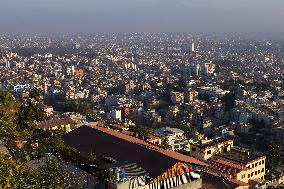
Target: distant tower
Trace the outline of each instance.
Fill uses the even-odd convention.
[[[75,68],[73,64],[71,67],[71,73],[73,77],[75,74]]]
[[[10,62],[8,61],[6,61],[6,68],[10,68]]]
[[[195,52],[195,43],[192,43],[191,46],[191,51],[194,52]]]
[[[199,76],[200,76],[201,72],[201,68],[202,69],[200,64],[196,64],[195,71],[196,75]]]
[[[47,46],[51,47],[52,43],[52,41],[50,37],[48,40],[49,45]]]

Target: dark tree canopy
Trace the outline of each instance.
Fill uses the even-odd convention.
[[[38,89],[31,89],[29,101],[25,104],[20,105],[20,102],[16,102],[13,96],[10,92],[0,89],[0,138],[3,143],[9,150],[6,156],[0,153],[0,188],[22,188],[45,189],[55,188],[62,189],[76,189],[81,188],[78,175],[74,176],[64,164],[60,163],[64,160],[72,163],[78,165],[90,163],[94,166],[97,162],[94,156],[88,161],[83,158],[78,151],[65,145],[62,138],[63,132],[59,130],[51,131],[46,131],[36,127],[36,122],[47,119],[43,106],[39,101],[41,93]],[[47,153],[53,153],[57,161],[49,161],[37,170],[32,169],[28,166],[27,161],[40,158],[45,157]],[[78,106],[78,109],[83,109],[83,106]],[[36,143],[37,147],[32,146]],[[17,144],[20,144],[20,148]]]
[[[16,113],[18,109],[18,106],[14,99],[13,94],[8,91],[7,91],[0,89],[0,118],[7,120],[15,119],[14,118]]]
[[[88,102],[80,101],[81,102],[74,101],[70,101],[72,100],[65,102],[65,104],[63,106],[63,111],[66,112],[74,112],[79,113],[85,115],[87,115],[91,111],[87,103]]]
[[[225,105],[225,110],[228,111],[229,111],[234,108],[235,104],[235,101],[236,97],[234,93],[228,93],[224,95],[225,96],[221,98],[222,103],[226,104]]]
[[[177,85],[178,83],[177,89],[180,91],[184,91],[186,87],[186,81],[184,77],[182,75],[179,79]]]
[[[34,88],[30,90],[29,95],[30,98],[35,100],[38,101],[39,101],[42,93],[42,91],[36,88]]]
[[[25,128],[29,128],[30,123],[31,123],[35,121],[43,121],[47,119],[47,117],[43,108],[40,104],[36,104],[34,103],[28,102],[27,105],[22,105],[18,113],[17,122],[19,125],[24,127]]]
[[[265,152],[268,158],[268,165],[270,169],[274,172],[279,168],[277,167],[283,166],[284,162],[284,161],[280,154],[281,150],[280,146],[273,142],[269,142],[266,146],[265,144]]]
[[[82,188],[79,183],[80,183],[73,173],[70,172],[66,166],[60,165],[58,161],[52,160],[48,161],[36,171],[28,167],[25,163],[18,161],[13,160],[0,154],[0,188],[23,188],[46,189],[52,188],[65,189],[78,189]]]
[[[198,99],[201,100],[205,101],[209,103],[210,101],[210,96],[209,95],[205,93],[205,94],[198,93]]]
[[[72,189],[78,189],[82,188],[79,183],[79,180],[70,172],[66,166],[64,166],[60,165],[57,161],[51,161],[53,160],[46,162],[46,164],[42,166],[39,172],[37,180],[37,185],[41,188],[47,188],[45,189],[52,188]]]

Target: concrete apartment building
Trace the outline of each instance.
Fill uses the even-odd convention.
[[[248,183],[252,181],[259,182],[263,180],[266,173],[266,157],[261,155],[258,155],[250,153],[248,149],[241,148],[237,147],[233,147],[231,151],[226,153],[220,154],[218,157],[224,161],[234,164],[235,164],[242,168],[242,170],[239,174],[231,175],[234,177],[238,180]]]
[[[190,144],[190,155],[198,159],[208,162],[210,171],[227,178],[234,179],[238,180],[245,183],[256,182],[262,182],[266,173],[266,157],[261,155],[257,155],[252,153],[247,149],[242,148],[233,146],[233,141],[228,139],[220,138],[219,139],[205,142],[204,144],[200,143]]]
[[[172,150],[177,151],[184,149],[184,148],[187,143],[187,141],[184,135],[184,131],[181,130],[177,128],[163,127],[154,131],[154,135],[161,137],[166,139],[168,144],[171,148]]]
[[[199,141],[200,142],[195,142],[190,144],[190,155],[194,157],[203,161],[205,161],[209,160],[215,156],[216,155],[220,153],[226,152],[230,151],[233,146],[233,142],[234,141],[222,138],[220,138],[218,139],[214,140],[208,140],[204,139]]]

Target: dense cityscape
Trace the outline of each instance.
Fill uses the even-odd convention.
[[[284,52],[284,41],[264,39],[233,35],[215,35],[176,33],[101,33],[103,34],[45,35],[18,35],[0,34],[0,41],[0,136],[1,140],[0,181],[1,188],[73,188],[106,189],[199,188],[282,188],[284,183]]]

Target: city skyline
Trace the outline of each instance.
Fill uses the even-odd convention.
[[[250,189],[284,189],[284,27],[282,19],[284,15],[284,0],[99,0],[0,0],[0,188],[15,189],[19,188],[82,189]]]

